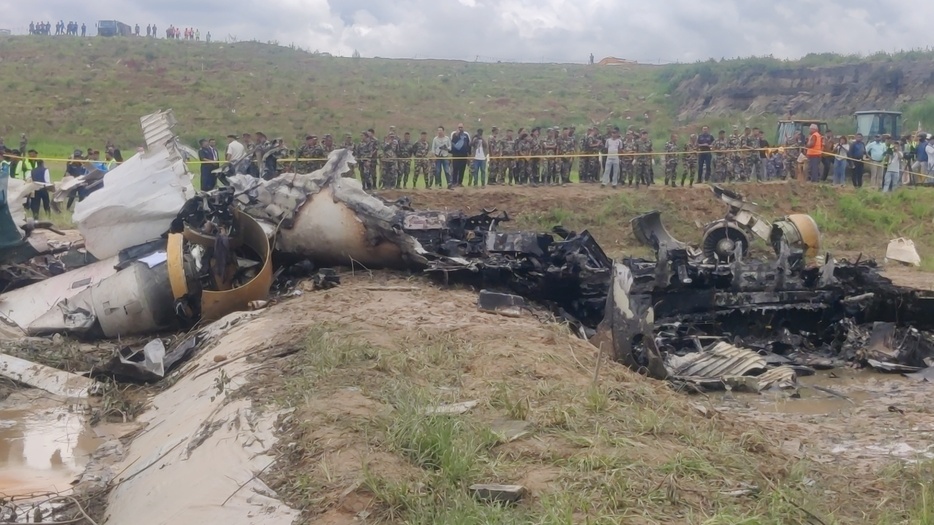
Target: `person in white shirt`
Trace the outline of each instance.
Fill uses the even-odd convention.
[[[606,163],[601,182],[601,187],[605,187],[608,182],[615,188],[618,184],[618,180],[620,171],[620,165],[619,152],[622,147],[622,140],[620,136],[619,128],[614,128],[611,137],[605,141],[606,155]]]
[[[475,187],[482,186],[486,186],[487,170],[487,160],[488,144],[487,140],[483,138],[483,129],[478,129],[475,136],[471,140],[471,149],[472,161],[470,171],[470,184]]]
[[[232,134],[227,136],[230,141],[226,151],[225,160],[231,163],[235,163],[246,156],[246,151],[244,145],[238,141],[238,137]]]
[[[452,184],[450,169],[450,161],[449,159],[452,145],[449,137],[445,135],[445,131],[443,126],[439,126],[437,130],[437,134],[432,141],[432,154],[435,158],[434,169],[435,185],[440,188],[441,186],[441,172],[443,170],[449,190]]]

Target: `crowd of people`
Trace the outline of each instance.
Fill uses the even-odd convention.
[[[777,146],[768,144],[759,128],[734,129],[728,137],[723,129],[714,136],[706,125],[682,142],[674,132],[657,153],[646,129],[606,128],[603,133],[592,126],[579,138],[574,127],[491,130],[476,129],[471,135],[460,123],[451,134],[440,125],[430,139],[425,130],[415,137],[407,131],[400,135],[392,125],[380,140],[373,128],[362,132],[356,142],[348,132],[338,144],[331,135],[306,135],[304,144],[296,150],[286,147],[281,139],[270,140],[263,132],[229,135],[222,159],[215,139],[204,139],[199,142],[200,186],[205,192],[215,188],[222,173],[240,172],[267,179],[284,172],[308,173],[323,167],[331,150],[349,148],[357,160],[354,173],[366,190],[415,188],[422,182],[426,188],[502,185],[563,185],[571,183],[576,166],[578,181],[607,187],[656,185],[656,169],[665,186],[690,186],[694,184],[795,179],[843,185],[849,180],[854,187],[864,187],[864,174],[870,175],[868,185],[887,193],[903,185],[934,182],[934,141],[929,133],[919,132],[899,138],[879,134],[866,143],[862,134],[835,137],[831,129],[821,134],[816,125],[795,133]],[[28,147],[27,135],[22,134],[18,148],[7,148],[0,136],[0,177],[27,178],[40,186],[26,203],[36,220],[42,210],[49,214],[56,203],[49,198],[53,180],[37,151]],[[102,152],[89,147],[86,152],[76,149],[67,160],[62,182],[91,173],[102,175],[124,160],[120,151],[109,140]],[[67,193],[67,209],[102,185],[101,178]]]
[[[28,30],[30,35],[78,36],[80,30],[80,36],[87,37],[87,27],[85,23],[79,24],[73,21],[65,22],[61,20],[54,25],[48,22],[30,22]],[[200,29],[191,27],[183,28],[172,25],[165,30],[165,38],[178,40],[201,41],[202,37]],[[158,29],[156,24],[148,24],[145,28],[145,36],[151,38],[158,38]],[[142,28],[137,23],[132,29],[132,35],[141,36]],[[210,31],[205,33],[205,41],[210,43],[212,38]]]
[[[66,23],[61,20],[54,25],[54,36],[78,36],[80,28],[80,36],[86,36],[87,26],[83,23],[79,26],[77,22],[71,21]],[[49,21],[43,22],[30,22],[29,27],[29,34],[34,35],[53,35],[52,29],[52,25]]]
[[[5,147],[4,138],[0,137],[0,180],[5,189],[7,179],[12,177],[33,182],[37,187],[26,199],[25,206],[32,214],[37,221],[41,210],[50,216],[54,207],[58,212],[58,203],[51,198],[56,187],[53,177],[44,159],[40,158],[37,149],[29,148],[27,135],[22,133],[18,148]],[[104,148],[103,160],[100,151],[89,147],[85,152],[76,148],[66,162],[65,169],[59,184],[65,186],[75,178],[91,174],[97,175],[92,181],[75,187],[74,191],[64,191],[61,195],[68,209],[72,208],[76,200],[81,200],[103,185],[102,175],[123,161],[122,152],[109,140]]]
[[[690,186],[697,182],[731,182],[784,180],[790,178],[843,185],[848,181],[855,187],[863,187],[864,174],[869,174],[869,185],[888,192],[902,184],[926,183],[934,173],[934,145],[923,132],[897,139],[887,136],[874,136],[867,144],[861,134],[836,137],[830,129],[822,135],[814,124],[785,138],[780,145],[770,145],[759,128],[733,128],[729,136],[721,129],[714,136],[706,125],[683,141],[674,132],[657,152],[647,129],[607,127],[603,132],[592,126],[581,136],[574,127],[491,130],[487,135],[482,128],[469,133],[461,123],[452,133],[439,126],[431,136],[424,130],[413,136],[410,132],[397,133],[394,126],[380,139],[372,128],[362,132],[356,142],[348,132],[338,144],[329,133],[321,138],[310,133],[301,147],[294,151],[284,147],[281,140],[268,141],[263,133],[227,136],[230,142],[223,161],[215,152],[211,158],[201,158],[211,169],[202,167],[202,187],[214,188],[217,165],[249,158],[253,161],[243,165],[257,176],[270,177],[285,171],[311,172],[323,166],[330,150],[350,147],[358,161],[354,173],[367,189],[414,188],[422,181],[427,188],[498,185],[561,185],[570,183],[576,167],[579,182],[616,187],[623,185],[639,187],[660,182],[667,186]]]

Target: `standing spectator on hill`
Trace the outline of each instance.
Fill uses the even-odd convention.
[[[139,37],[140,35],[140,26],[137,22],[135,25],[134,31],[135,29],[135,36]]]
[[[153,38],[157,38],[158,33],[157,32],[157,27],[154,23],[152,26],[152,36]]]
[[[200,179],[201,191],[211,191],[216,185],[216,176],[213,172],[218,167],[216,153],[215,149],[209,146],[209,141],[203,138],[199,142],[200,147],[199,151],[200,171],[201,181]]]
[[[880,187],[882,182],[883,166],[883,162],[886,149],[885,144],[881,141],[881,137],[877,134],[867,146],[866,151],[870,161],[870,186],[876,188]]]
[[[757,179],[761,181],[770,179],[768,175],[768,151],[770,147],[769,142],[765,139],[764,134],[759,128],[754,128],[754,132],[756,137],[756,143],[758,159],[758,166]]]
[[[823,148],[823,155],[821,160],[822,168],[822,172],[821,181],[824,182],[830,177],[834,167],[834,158],[833,154],[838,142],[832,131],[829,128],[824,136],[822,144]]]
[[[863,184],[863,177],[865,168],[864,163],[864,159],[866,155],[866,147],[863,141],[863,135],[857,132],[853,142],[849,145],[848,156],[852,166],[852,183],[855,188],[861,188]]]
[[[85,23],[82,23],[81,28],[81,35],[82,37],[86,37],[87,28]]]
[[[607,152],[605,165],[601,180],[601,187],[605,187],[609,182],[613,188],[617,188],[620,170],[620,164],[619,153],[622,147],[622,140],[618,128],[614,128],[610,137],[605,140],[605,147]]]
[[[816,124],[810,124],[809,129],[810,134],[806,146],[806,154],[808,171],[807,171],[810,182],[815,183],[820,182],[821,172],[821,161],[823,154],[823,139]]]
[[[919,183],[924,184],[928,182],[926,175],[928,174],[927,166],[928,162],[928,155],[926,150],[928,143],[928,134],[923,132],[918,134],[918,142],[915,148],[915,162],[911,170],[918,175]]]
[[[696,145],[698,154],[697,169],[697,174],[698,182],[706,182],[710,180],[712,167],[712,157],[711,148],[714,142],[714,137],[710,134],[708,126],[703,126],[701,133],[697,138]]]
[[[900,172],[903,158],[903,154],[901,148],[901,144],[895,140],[885,155],[886,165],[886,169],[883,177],[882,192],[891,192],[899,186],[900,180]]]
[[[244,145],[238,141],[238,137],[234,134],[229,134],[227,137],[229,140],[225,155],[225,160],[231,164],[235,164],[246,156],[246,151]]]
[[[435,185],[440,188],[441,186],[441,174],[443,170],[449,190],[453,184],[450,168],[450,157],[452,146],[451,139],[445,133],[444,127],[439,126],[437,130],[437,135],[433,138],[431,147],[432,155],[435,159],[435,166],[434,171]]]
[[[926,181],[927,185],[928,184],[934,183],[930,177],[934,175],[934,142],[933,138],[931,134],[926,134],[926,140],[925,152],[927,155],[927,162],[926,171],[929,177]]]
[[[468,133],[464,131],[463,123],[459,123],[456,131],[451,136],[451,152],[454,159],[452,168],[453,168],[452,178],[454,183],[454,187],[462,187],[463,185],[465,172],[470,154],[470,137]]]
[[[916,163],[916,155],[918,142],[916,141],[917,134],[911,134],[904,137],[902,142],[903,146],[903,184],[907,184],[914,185],[917,181],[918,177],[916,177],[914,167]]]
[[[489,151],[488,141],[483,137],[483,130],[479,128],[471,141],[471,157],[472,159],[470,171],[470,184],[475,187],[486,186],[487,172],[487,155]]]
[[[30,207],[34,220],[39,220],[40,203],[47,216],[51,217],[51,204],[49,190],[51,179],[49,175],[49,170],[44,165],[44,161],[40,159],[36,161],[35,167],[30,172],[29,178],[36,184],[42,186],[35,190],[32,197]]]
[[[849,145],[846,136],[842,135],[834,146],[832,151],[833,155],[833,175],[832,184],[841,186],[845,185],[846,174],[846,170],[848,162],[849,150]]]
[[[210,43],[211,41],[211,34],[209,30],[206,34],[206,43]]]
[[[427,132],[421,131],[419,139],[412,147],[412,154],[415,158],[415,162],[413,176],[413,188],[417,188],[420,173],[424,181],[427,188],[431,188],[431,168],[429,158],[431,151],[431,145],[427,139]]]

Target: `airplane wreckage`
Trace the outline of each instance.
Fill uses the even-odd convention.
[[[923,374],[934,361],[934,303],[925,292],[898,287],[879,274],[873,261],[836,261],[828,253],[821,265],[814,262],[820,251],[820,233],[809,215],[792,215],[770,222],[739,194],[714,185],[713,196],[728,205],[725,217],[705,225],[700,243],[696,247],[671,237],[656,210],[632,219],[634,237],[654,250],[655,258],[611,260],[588,231],[574,232],[557,226],[552,232],[501,231],[509,215],[493,209],[470,215],[458,211],[416,211],[406,198],[391,203],[364,191],[359,181],[345,176],[355,161],[349,150],[334,150],[321,170],[306,174],[286,173],[266,179],[247,174],[239,164],[222,175],[226,186],[201,194],[192,187],[170,110],[141,118],[147,148],[102,177],[103,185],[77,205],[74,218],[85,244],[56,247],[85,254],[64,259],[55,275],[16,289],[12,280],[0,298],[0,309],[5,322],[30,337],[63,333],[85,338],[108,338],[185,329],[267,299],[271,288],[294,267],[323,269],[316,277],[333,285],[337,279],[326,267],[342,265],[420,271],[444,284],[468,284],[482,289],[478,302],[481,310],[516,314],[532,302],[546,307],[617,360],[641,372],[695,392],[741,384],[754,390],[792,384],[797,375],[854,362],[887,371]],[[0,246],[0,259],[10,277],[24,265],[28,237],[19,232],[25,221],[10,218],[18,197],[11,192],[0,219],[6,244]],[[768,243],[776,255],[763,259],[748,255],[756,238]],[[188,354],[194,343],[182,342]]]

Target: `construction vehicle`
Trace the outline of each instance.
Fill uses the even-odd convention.
[[[131,36],[132,32],[132,28],[127,24],[114,20],[100,20],[97,24],[98,36],[112,37],[115,36]]]
[[[796,119],[779,120],[775,137],[774,147],[784,145],[787,139],[793,137],[796,132],[800,132],[806,138],[808,135],[808,129],[811,124],[817,124],[820,132],[822,136],[827,134],[828,129],[828,125],[825,121],[814,119],[806,119],[794,118]]]
[[[865,137],[870,137],[887,134],[893,137],[900,137],[902,112],[883,110],[866,110],[855,112],[856,128],[856,133],[860,133]]]

